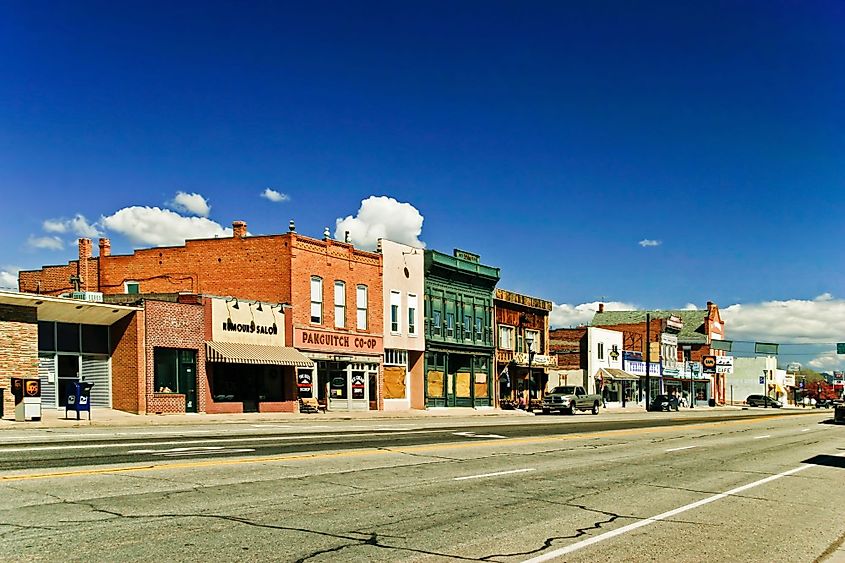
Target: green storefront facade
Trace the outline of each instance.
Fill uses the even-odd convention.
[[[453,256],[426,249],[424,262],[425,282],[425,398],[427,407],[481,407],[494,405],[494,392],[493,377],[495,344],[493,326],[493,293],[499,278],[499,269],[481,264],[478,255],[455,249]]]

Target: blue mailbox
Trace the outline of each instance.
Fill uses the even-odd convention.
[[[89,421],[91,417],[90,404],[90,391],[94,384],[82,381],[80,382],[73,382],[66,387],[67,391],[65,417],[66,419],[68,410],[75,410],[77,420],[79,420],[81,411],[88,411]]]

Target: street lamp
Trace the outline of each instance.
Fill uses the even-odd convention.
[[[530,409],[530,404],[531,396],[530,389],[532,378],[532,363],[534,355],[532,348],[534,340],[531,336],[526,336],[525,340],[527,345],[528,353],[528,405]],[[539,388],[538,393],[539,395]]]

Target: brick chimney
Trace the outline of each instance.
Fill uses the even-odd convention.
[[[599,303],[598,307],[598,311],[599,313],[603,313],[604,311],[604,303]]]
[[[110,240],[107,238],[99,238],[99,257],[105,257],[110,256]]]
[[[89,261],[92,257],[92,241],[88,238],[80,238],[78,241],[78,249],[79,253],[78,270],[77,274],[80,278],[80,291],[88,291],[89,275]]]
[[[233,221],[232,225],[233,231],[233,238],[244,238],[247,233],[247,226],[246,222],[242,221]]]

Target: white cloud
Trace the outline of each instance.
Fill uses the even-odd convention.
[[[73,233],[80,237],[91,238],[96,237],[100,235],[100,231],[81,214],[77,214],[71,219],[50,219],[43,221],[42,228],[49,233],[59,233],[57,234]]]
[[[105,228],[123,235],[130,239],[133,243],[140,245],[163,246],[183,244],[186,239],[225,237],[232,236],[232,230],[204,217],[186,217],[169,210],[156,207],[138,206],[131,206],[120,210],[109,216],[102,217],[100,222]]]
[[[735,304],[720,310],[721,314],[726,323],[727,339],[743,340],[788,343],[822,343],[842,341],[845,334],[845,300],[835,298],[826,292],[812,300],[797,300],[772,301],[750,304]]]
[[[278,203],[281,202],[285,202],[290,200],[290,196],[286,194],[282,193],[270,188],[266,188],[260,195],[270,201]]]
[[[64,242],[57,236],[51,236],[37,237],[31,234],[26,243],[32,248],[50,250],[61,250],[64,246]]]
[[[18,273],[20,269],[15,267],[5,267],[0,270],[0,289],[8,291],[18,291]]]
[[[585,325],[590,323],[594,315],[598,310],[600,302],[596,301],[573,306],[570,304],[554,304],[550,316],[550,326],[556,328],[561,328],[573,326]],[[604,302],[605,311],[619,311],[636,310],[639,308],[632,304],[621,302]]]
[[[370,250],[375,249],[379,238],[383,238],[417,247],[425,247],[424,243],[419,240],[424,218],[414,206],[408,203],[398,202],[396,199],[384,196],[372,196],[362,201],[357,215],[336,219],[335,239],[344,240],[344,232],[349,231],[351,241],[357,246]]]
[[[698,306],[696,304],[692,303],[688,303],[681,309],[684,310],[698,310]]]
[[[174,198],[170,201],[168,205],[177,211],[191,214],[202,217],[208,217],[211,209],[206,198],[198,193],[188,193],[179,191]]]
[[[817,371],[826,372],[845,369],[845,356],[836,354],[836,350],[831,350],[816,357],[808,362],[810,368]]]
[[[642,247],[654,247],[658,246],[662,244],[662,241],[651,239],[644,239],[638,242],[638,244]]]

